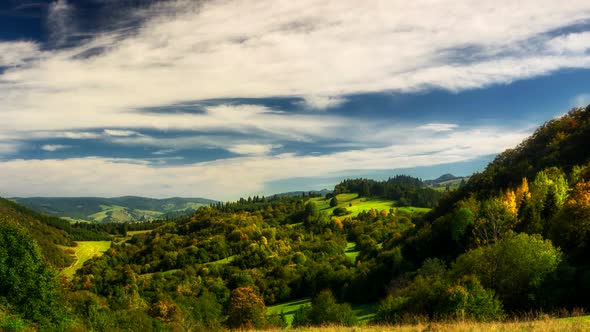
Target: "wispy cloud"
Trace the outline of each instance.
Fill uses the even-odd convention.
[[[42,146],[41,145],[41,149],[45,151],[52,152],[72,147],[68,145],[52,144],[47,144]]]
[[[32,59],[37,59],[40,55],[38,45],[32,42],[24,41],[18,41],[14,42],[0,42],[0,67],[10,67],[22,65],[28,61]]]
[[[359,149],[319,155],[299,155],[290,153],[248,156],[176,166],[162,165],[160,157],[141,160],[102,158],[74,158],[62,160],[17,160],[0,162],[0,181],[3,185],[3,190],[13,195],[53,195],[58,184],[62,195],[117,195],[134,194],[158,197],[178,195],[191,196],[205,196],[222,199],[230,199],[249,194],[272,194],[265,191],[266,184],[274,181],[292,178],[305,177],[336,176],[350,170],[382,170],[440,164],[463,161],[499,152],[520,142],[528,133],[501,130],[493,128],[481,128],[460,131],[446,132],[435,140],[425,138],[412,140],[408,142],[379,148]],[[119,174],[127,174],[122,179]]]
[[[229,151],[237,154],[246,155],[264,155],[268,154],[275,148],[281,147],[279,145],[265,144],[238,144],[228,148]]]
[[[141,134],[135,131],[129,130],[122,130],[110,129],[106,129],[103,131],[106,136],[122,137],[137,136],[141,136]]]
[[[308,96],[304,96],[301,105],[308,109],[315,110],[324,110],[342,105],[346,102],[346,98],[341,97],[337,97],[316,95],[312,95]]]
[[[438,132],[452,131],[459,126],[457,124],[439,123],[427,123],[429,124],[422,125],[417,127],[417,129]]]
[[[155,13],[166,13],[149,18],[134,32],[106,33],[74,48],[33,53],[38,59],[25,67],[9,70],[0,76],[2,112],[0,126],[29,126],[32,130],[107,127],[115,125],[161,127],[161,123],[182,127],[182,121],[173,116],[147,117],[131,112],[138,108],[168,105],[189,100],[242,97],[301,96],[317,107],[327,107],[341,101],[338,96],[373,91],[410,91],[434,86],[456,91],[512,81],[544,74],[563,68],[590,67],[590,55],[578,52],[558,54],[537,37],[547,32],[573,24],[590,16],[590,3],[581,0],[567,5],[548,0],[437,3],[416,1],[411,3],[392,1],[388,2],[326,1],[319,4],[314,1],[259,1],[213,1],[197,5],[192,1],[178,1]],[[447,51],[468,46],[477,51],[477,58],[459,61]],[[583,34],[576,36],[564,36],[565,49],[579,50],[585,38]],[[76,56],[101,46],[104,52],[88,58]],[[11,56],[4,62],[21,63],[25,60]],[[51,120],[56,113],[61,114],[60,121]]]

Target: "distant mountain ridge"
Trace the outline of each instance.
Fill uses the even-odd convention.
[[[445,186],[454,187],[459,186],[462,181],[466,182],[467,181],[468,181],[470,177],[468,176],[464,177],[458,176],[448,173],[446,173],[433,180],[425,180],[423,181],[426,185],[434,187],[447,187]]]
[[[217,201],[204,198],[186,198],[176,197],[160,199],[132,196],[110,198],[90,197],[46,197],[12,198],[12,200],[36,211],[73,220],[104,223],[105,222],[135,222],[146,221],[168,217],[175,217],[191,213],[200,207],[216,203]]]
[[[316,195],[325,196],[333,192],[333,190],[325,189],[320,190],[302,191],[297,191],[287,192],[276,194],[271,196],[283,197],[284,196],[302,196],[311,194]]]

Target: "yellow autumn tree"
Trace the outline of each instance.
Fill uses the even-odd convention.
[[[520,207],[521,202],[522,204],[523,199],[530,199],[531,197],[528,181],[526,177],[523,177],[522,181],[520,186],[518,186],[515,193],[516,207],[517,211]]]
[[[508,190],[502,197],[502,205],[506,207],[507,211],[509,212],[516,217],[518,211],[517,206],[516,199],[516,195],[514,191],[512,190]]]
[[[338,218],[334,218],[332,221],[336,229],[341,230],[342,230],[344,226],[343,225],[342,220]]]
[[[265,319],[266,308],[263,300],[255,291],[252,287],[240,287],[232,290],[227,311],[228,320],[227,322],[230,327],[237,328],[244,328],[248,329],[254,327],[259,328],[263,326]]]

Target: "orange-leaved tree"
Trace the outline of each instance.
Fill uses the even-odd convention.
[[[240,287],[232,290],[227,310],[227,314],[228,318],[227,323],[230,327],[241,328],[262,327],[265,321],[265,316],[266,308],[263,300],[252,287]]]

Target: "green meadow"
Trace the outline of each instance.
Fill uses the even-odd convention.
[[[338,200],[338,204],[335,208],[330,206],[330,202],[331,198],[326,198],[320,197],[309,199],[317,204],[320,211],[332,215],[334,210],[338,207],[345,208],[350,212],[347,216],[356,217],[360,212],[372,209],[379,211],[384,210],[389,212],[390,208],[398,212],[402,212],[407,214],[411,214],[419,212],[428,212],[430,208],[414,207],[411,206],[407,207],[396,207],[396,203],[395,201],[378,198],[371,198],[361,197],[356,193],[336,194],[336,199]]]
[[[311,298],[303,298],[279,304],[274,305],[267,308],[267,314],[268,316],[284,314],[287,322],[289,326],[291,326],[294,318],[295,312],[299,309],[304,306],[311,306]],[[366,325],[375,315],[376,303],[371,303],[369,304],[352,305],[352,309],[361,325]]]
[[[63,248],[69,251],[73,251],[73,255],[76,257],[76,261],[68,267],[63,269],[60,274],[68,279],[72,279],[76,271],[83,266],[84,262],[96,256],[102,255],[111,245],[111,241],[76,241],[77,247],[65,247]]]

